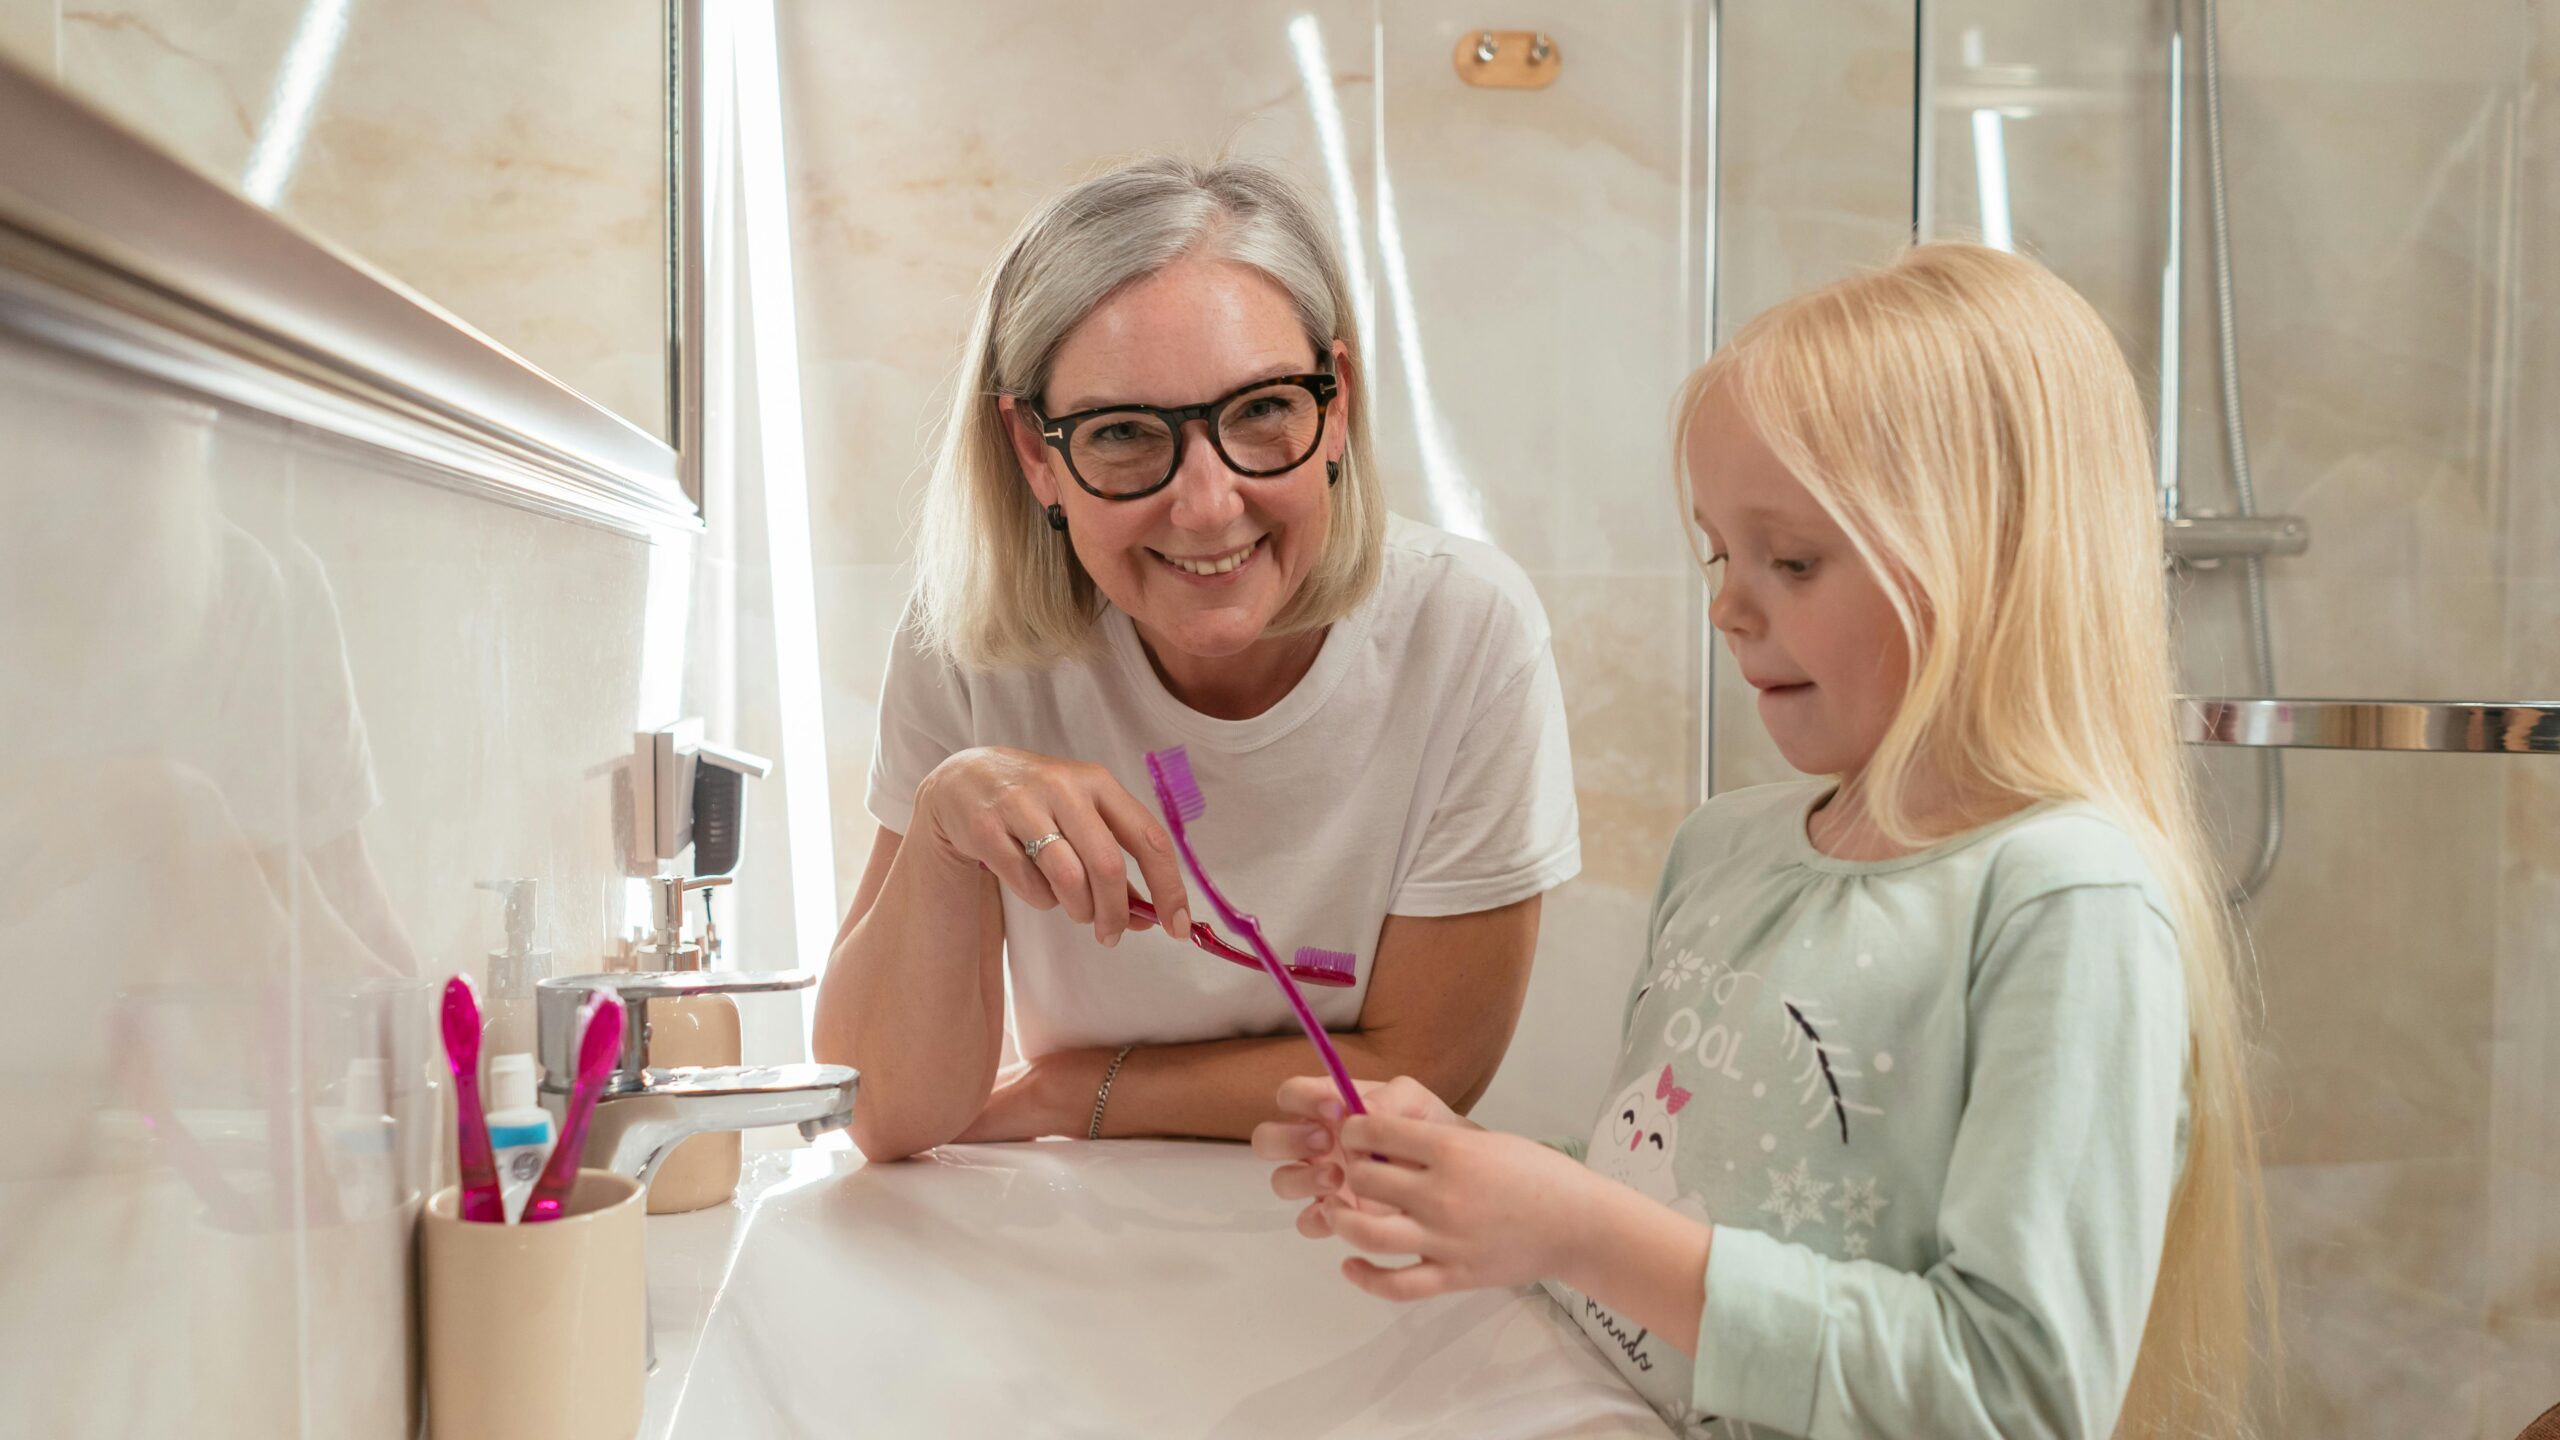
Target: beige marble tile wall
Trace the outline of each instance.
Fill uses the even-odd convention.
[[[6,0],[0,6],[0,54],[47,77],[55,74],[56,34],[59,18],[58,0]]]
[[[2560,678],[2547,648],[2536,657],[2535,534],[2552,510],[2548,422],[2535,415],[2531,350],[2518,348],[2537,229],[2527,203],[2554,183],[2526,139],[2525,25],[2549,26],[2549,6],[2481,0],[2447,7],[2270,3],[2225,7],[2222,67],[2242,386],[2261,508],[2309,518],[2313,549],[2268,571],[2279,691],[2299,695],[2548,694]],[[2535,763],[2300,753],[2287,759],[2286,851],[2252,912],[2269,1022],[2270,1188],[2291,1324],[2286,1430],[2294,1434],[2512,1433],[2560,1393],[2549,1206],[2553,1002],[2547,955],[2555,893]],[[1976,229],[1983,216],[1972,109],[1999,105],[2016,239],[2084,288],[2116,324],[2138,366],[2157,365],[2164,207],[2167,8],[1965,2],[1938,7],[1935,196],[1942,233]],[[2190,510],[2233,504],[2221,437],[2198,112],[2190,110],[2180,470]],[[2256,689],[2232,573],[2180,578],[2186,684],[2202,692]],[[2217,754],[2203,764],[2235,866],[2256,822],[2254,759]]]
[[[181,0],[0,0],[0,53],[42,72],[212,176],[360,255],[645,430],[667,434],[666,325],[665,40],[657,8],[602,0],[510,6],[454,5],[435,0],[254,0],[211,7]],[[263,144],[285,163],[253,181]],[[295,73],[312,77],[307,107],[294,109]]]
[[[0,543],[0,857],[0,977],[17,1020],[0,1060],[0,1383],[14,1428],[51,1437],[166,1435],[398,1440],[416,1429],[410,1229],[442,1144],[433,987],[457,969],[486,982],[500,926],[480,879],[531,877],[542,883],[541,934],[558,974],[596,969],[627,907],[602,765],[628,753],[634,728],[707,709],[720,667],[684,660],[721,642],[688,620],[696,589],[726,582],[683,535],[654,543],[525,512],[439,486],[377,456],[11,344],[0,345],[0,432],[11,437],[0,492],[15,520]],[[768,850],[745,867],[742,900],[783,883],[785,857]],[[770,704],[728,705],[740,728],[771,727]],[[382,1067],[382,1102],[350,1082],[362,1062]]]
[[[1538,968],[1512,1055],[1480,1108],[1487,1121],[1541,1133],[1582,1133],[1608,1079],[1627,989],[1641,964],[1662,857],[1688,806],[1697,688],[1690,610],[1697,580],[1675,526],[1667,436],[1668,401],[1703,339],[1681,302],[1696,296],[1697,240],[1683,234],[1684,211],[1702,224],[1685,145],[1704,42],[1692,6],[1653,0],[1532,4],[1501,11],[1501,24],[1553,34],[1565,66],[1550,89],[1518,93],[1469,87],[1452,73],[1452,50],[1491,17],[1478,5],[1400,2],[1381,5],[1382,195],[1363,220],[1399,242],[1372,268],[1380,290],[1379,447],[1399,509],[1494,542],[1526,568],[1548,607],[1571,727],[1585,871],[1546,902]]]
[[[1260,154],[1290,163],[1320,195],[1351,194],[1358,253],[1375,295],[1370,391],[1393,502],[1408,515],[1490,537],[1528,567],[1554,619],[1575,741],[1587,874],[1550,899],[1534,990],[1512,1059],[1480,1112],[1506,1123],[1568,1133],[1588,1125],[1668,836],[1684,810],[1692,726],[1687,559],[1670,529],[1664,406],[1688,360],[1680,303],[1690,6],[1653,0],[1514,8],[1497,16],[1439,0],[1232,4],[1209,26],[1173,0],[1126,0],[1052,16],[870,4],[789,4],[782,10],[829,722],[840,862],[847,894],[873,836],[862,802],[886,640],[905,589],[908,524],[974,283],[1012,227],[1036,199],[1118,156],[1153,147]],[[1551,30],[1566,57],[1561,79],[1542,93],[1474,91],[1457,80],[1449,59],[1460,35],[1487,21]],[[1341,114],[1342,153],[1329,157],[1309,108],[1327,93]]]
[[[1717,327],[1719,341],[1764,309],[1794,293],[1890,259],[1911,235],[1914,43],[1913,7],[1901,0],[1820,0],[1789,6],[1725,5],[1722,21]],[[1719,642],[1713,651],[1712,784],[1717,791],[1798,778],[1769,740],[1729,653]]]

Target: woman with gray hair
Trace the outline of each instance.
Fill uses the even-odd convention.
[[[895,1159],[947,1141],[1069,1136],[1249,1136],[1284,1079],[1316,1067],[1271,981],[1145,929],[1127,903],[1140,883],[1174,937],[1189,934],[1189,900],[1168,836],[1148,806],[1144,751],[1182,743],[1212,808],[1190,829],[1195,847],[1283,953],[1308,945],[1357,955],[1355,985],[1307,992],[1356,1077],[1416,1076],[1463,1107],[1482,1094],[1506,1050],[1526,989],[1542,894],[1579,870],[1577,823],[1559,690],[1543,611],[1521,571],[1492,549],[1389,515],[1372,462],[1349,288],[1322,221],[1294,184],[1268,166],[1152,157],[1069,188],[1027,217],[985,280],[924,509],[916,590],[888,666],[868,799],[880,829],[819,995],[814,1049],[865,1074],[852,1132],[867,1156]],[[999,1074],[1009,996],[1022,1065]]]

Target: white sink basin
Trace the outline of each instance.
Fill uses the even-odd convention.
[[[1338,1275],[1341,1244],[1307,1242],[1292,1230],[1294,1207],[1269,1194],[1268,1166],[1237,1145],[1127,1141],[948,1148],[902,1165],[866,1166],[848,1149],[764,1157],[738,1208],[650,1221],[651,1274],[661,1362],[644,1436],[683,1440],[858,1436],[1665,1436],[1670,1433],[1551,1302],[1535,1289],[1472,1293],[1406,1306],[1367,1298]]]

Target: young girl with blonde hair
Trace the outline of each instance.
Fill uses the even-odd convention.
[[[1630,1381],[1691,1435],[2098,1436],[2243,1432],[2253,1356],[2252,1296],[2268,1279],[2235,955],[2172,728],[2172,671],[2145,422],[2124,358],[2093,308],[2034,262],[1975,245],[1934,244],[1760,315],[1691,378],[1679,401],[1679,442],[1713,593],[1710,611],[1788,762],[1827,779],[1719,794],[1684,823],[1666,864],[1613,1088],[1588,1144],[1547,1146],[1474,1128],[1410,1080],[1372,1088],[1369,1116],[1343,1120],[1322,1080],[1292,1081],[1255,1139],[1283,1196],[1311,1199],[1299,1228],[1414,1264],[1344,1263],[1355,1285],[1395,1300],[1542,1279]]]

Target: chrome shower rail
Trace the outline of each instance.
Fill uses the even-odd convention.
[[[2183,697],[2178,708],[2179,738],[2190,744],[2250,747],[2458,753],[2560,754],[2560,702],[2435,702],[2319,699]]]

